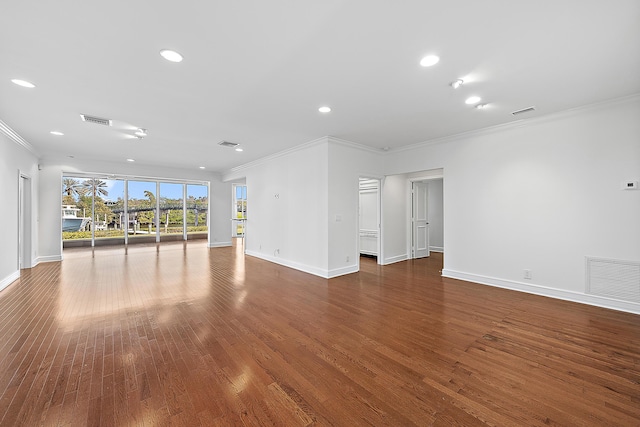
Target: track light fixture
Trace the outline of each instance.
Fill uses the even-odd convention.
[[[147,136],[147,130],[142,128],[138,128],[138,129],[134,134],[138,139],[142,139]]]
[[[456,80],[450,84],[454,89],[458,89],[459,87],[463,85],[464,81],[462,79],[458,79]]]

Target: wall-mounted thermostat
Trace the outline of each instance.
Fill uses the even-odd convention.
[[[637,181],[626,181],[622,183],[622,189],[627,190],[634,190],[638,189],[639,185],[639,182]]]

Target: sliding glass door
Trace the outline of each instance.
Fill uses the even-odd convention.
[[[92,176],[64,175],[62,181],[62,195],[61,199],[62,217],[62,238],[64,247],[75,246],[90,246],[112,244],[145,243],[172,240],[184,240],[198,238],[206,239],[208,235],[208,187],[205,183],[173,182],[110,176],[106,177]]]

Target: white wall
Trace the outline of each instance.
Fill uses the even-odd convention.
[[[407,176],[403,174],[386,176],[382,186],[382,219],[383,251],[384,257],[382,263],[387,264],[405,260],[409,258],[407,236],[408,238],[408,220],[409,216],[408,205],[408,199]]]
[[[382,155],[374,150],[326,137],[244,166],[225,175],[224,180],[229,182],[245,177],[247,186],[247,225],[246,248],[247,254],[265,259],[324,277],[332,277],[358,270],[358,217],[359,176],[381,177]]]
[[[640,178],[640,98],[636,96],[617,101],[444,140],[440,142],[389,153],[386,166],[389,174],[444,167],[444,203],[445,213],[444,238],[447,243],[443,275],[630,311],[640,312],[638,304],[585,295],[585,257],[590,256],[640,262],[640,191],[622,191],[621,181]],[[532,280],[523,279],[523,269],[532,270]]]
[[[329,238],[328,242],[329,258],[329,277],[359,271],[359,227],[358,223],[359,187],[359,177],[382,177],[383,163],[383,157],[382,152],[342,141],[329,137],[329,175],[328,222]]]
[[[19,260],[18,245],[19,215],[19,174],[23,173],[31,178],[31,212],[37,212],[38,208],[37,192],[38,180],[37,158],[35,154],[0,132],[0,188],[4,205],[0,210],[0,224],[2,224],[3,230],[0,246],[0,289],[4,288],[19,277],[18,258]],[[37,216],[32,214],[31,223],[31,256],[32,266],[38,262],[37,241],[38,237],[37,226]]]
[[[442,252],[444,251],[444,223],[443,200],[443,179],[437,179],[428,181],[428,212],[429,234],[429,245],[431,251]]]
[[[326,139],[307,144],[244,166],[225,176],[225,182],[234,182],[243,177],[247,180],[247,215],[245,245],[247,254],[325,277],[328,268],[327,227],[328,182],[328,148]]]
[[[227,182],[223,182],[220,177],[215,176],[210,181],[210,195],[209,202],[210,206],[209,243],[210,247],[230,246],[232,234],[230,222],[233,201],[232,196],[232,184]]]

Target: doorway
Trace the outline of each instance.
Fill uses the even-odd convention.
[[[444,189],[443,169],[414,173],[408,176],[407,235],[407,253],[409,259],[428,257],[433,252],[444,253]]]
[[[19,200],[18,204],[19,210],[18,216],[19,220],[18,243],[18,269],[32,268],[31,247],[32,242],[31,233],[31,202],[32,198],[31,177],[20,172],[19,177]]]
[[[411,259],[430,257],[429,244],[428,199],[429,186],[427,182],[419,181],[412,182],[411,197],[411,203],[412,207],[411,214],[411,224],[412,228],[411,237]]]
[[[381,180],[378,178],[371,178],[359,177],[359,184],[358,236],[358,247],[360,256],[375,258],[378,264],[382,264],[381,223],[381,198],[380,194]]]

